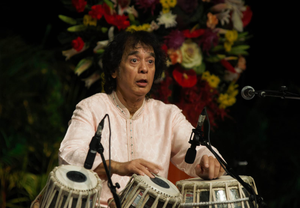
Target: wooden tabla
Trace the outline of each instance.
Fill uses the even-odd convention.
[[[174,208],[179,207],[182,201],[182,196],[176,186],[171,182],[164,178],[160,176],[156,175],[154,179],[147,176],[141,176],[134,174],[131,178],[124,189],[120,193],[120,197],[121,207],[124,208],[144,207],[145,208]]]
[[[230,176],[222,176],[218,179],[214,180],[204,180],[200,178],[193,178],[176,182],[176,185],[181,193],[183,197],[183,201],[180,207],[184,207],[215,208],[250,208],[255,207],[253,203],[249,201],[249,194],[243,186],[235,179]],[[257,195],[257,191],[255,183],[252,177],[248,176],[240,176],[242,180],[249,184]]]
[[[46,185],[36,200],[32,203],[31,207],[54,208],[91,208],[98,207],[100,202],[100,196],[102,188],[102,182],[96,173],[83,167],[68,165],[63,165],[54,168],[50,173],[48,177],[48,180]]]

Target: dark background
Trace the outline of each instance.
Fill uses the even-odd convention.
[[[229,164],[240,174],[252,176],[256,183],[259,193],[270,207],[299,207],[300,201],[297,195],[300,191],[299,161],[300,155],[298,150],[299,128],[300,124],[299,117],[300,113],[299,106],[299,100],[295,100],[275,98],[261,98],[257,96],[248,101],[238,95],[236,104],[230,108],[232,118],[227,119],[219,124],[219,128],[211,133],[211,141],[220,151]],[[270,1],[245,1],[253,10],[253,17],[251,22],[245,29],[254,36],[250,41],[249,55],[247,58],[247,69],[242,74],[238,82],[241,90],[243,86],[251,86],[256,90],[280,90],[280,86],[287,86],[289,92],[300,92],[298,81],[299,71],[298,65],[299,55],[298,18],[295,4]],[[65,58],[60,55],[61,46],[57,39],[59,33],[65,29],[65,24],[58,18],[58,14],[68,15],[69,11],[58,0],[45,2],[33,0],[35,1],[1,1],[0,5],[1,25],[0,23],[1,39],[16,35],[21,37],[28,44],[34,46],[42,44],[44,49],[57,51],[57,61],[63,62]],[[74,106],[70,106],[70,110],[64,113],[70,117]],[[247,161],[247,166],[237,165],[242,161]]]

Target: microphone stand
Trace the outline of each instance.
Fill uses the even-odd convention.
[[[114,200],[116,204],[117,208],[121,208],[120,198],[116,192],[116,188],[120,188],[119,182],[118,184],[117,182],[115,187],[113,184],[111,178],[110,171],[108,169],[105,158],[103,152],[104,152],[104,148],[100,141],[98,144],[97,142],[97,151],[100,155],[105,169],[108,180],[108,187],[109,187],[111,192],[113,195]]]
[[[202,130],[198,129],[193,129],[193,133],[195,134],[194,138],[193,145],[197,145],[199,146],[200,144],[207,147],[213,154],[227,173],[228,174],[234,178],[239,182],[240,182],[243,187],[247,190],[250,195],[249,200],[254,201],[255,201],[255,203],[259,205],[259,208],[267,208],[267,206],[264,202],[262,197],[256,194],[253,188],[249,184],[242,180],[240,176],[220,157],[213,149],[208,141],[203,135],[204,135]]]
[[[101,143],[101,132],[104,124],[103,123],[105,118],[107,115],[109,120],[109,116],[110,115],[106,114],[99,124],[97,131],[95,135],[92,139],[90,143],[90,150],[91,150],[96,151],[100,154],[105,170],[107,178],[108,178],[108,187],[109,187],[112,194],[117,208],[121,208],[121,205],[119,197],[117,193],[116,192],[116,188],[120,188],[119,182],[118,184],[117,182],[115,187],[113,184],[111,178],[110,172],[108,169],[105,158],[103,152],[104,152],[104,148],[102,144]],[[88,163],[87,162],[87,158],[84,166],[86,168],[91,170],[92,164]],[[110,129],[110,122],[109,124],[109,131]],[[96,154],[95,153],[94,157],[95,159]],[[89,151],[88,156],[90,153],[90,151]],[[92,161],[93,164],[94,158]],[[100,132],[99,130],[100,127]]]
[[[292,93],[287,91],[287,87],[285,86],[281,86],[281,87],[280,91],[274,91],[268,90],[255,92],[256,95],[257,93],[259,97],[274,97],[284,99],[293,99],[300,100],[300,95],[295,93]]]

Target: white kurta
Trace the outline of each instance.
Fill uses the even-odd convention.
[[[140,109],[130,119],[130,113],[122,104],[118,99],[114,91],[112,94],[99,93],[83,100],[77,105],[72,117],[69,127],[59,149],[59,154],[60,164],[70,164],[79,166],[83,166],[89,149],[89,144],[96,131],[99,123],[106,114],[109,115],[111,130],[111,159],[120,162],[125,162],[141,158],[159,165],[164,168],[158,175],[167,178],[170,160],[176,167],[193,177],[197,177],[194,169],[204,154],[212,155],[210,151],[204,146],[197,147],[197,155],[194,164],[187,164],[184,160],[187,149],[190,147],[189,140],[193,127],[186,119],[177,106],[170,104],[165,104],[160,101],[152,99],[146,99]],[[109,158],[109,123],[106,117],[102,134],[101,142],[104,148],[104,156],[107,161]],[[130,177],[124,177],[114,174],[112,180],[114,184],[117,182],[122,186],[117,191],[124,189]],[[108,198],[112,197],[106,182],[103,186],[101,196],[101,204],[106,204]],[[97,153],[92,170],[95,169],[102,161],[100,155]]]

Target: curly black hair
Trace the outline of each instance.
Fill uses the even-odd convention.
[[[109,43],[103,55],[102,60],[103,68],[105,76],[105,80],[104,89],[107,94],[111,94],[115,90],[117,86],[116,79],[112,78],[112,74],[117,70],[121,62],[124,51],[126,47],[132,45],[131,47],[134,48],[138,44],[142,44],[146,46],[150,46],[153,48],[155,55],[155,71],[154,80],[161,77],[162,73],[166,68],[167,57],[161,46],[161,43],[158,38],[155,34],[151,32],[141,31],[123,31],[116,35],[113,41]]]

